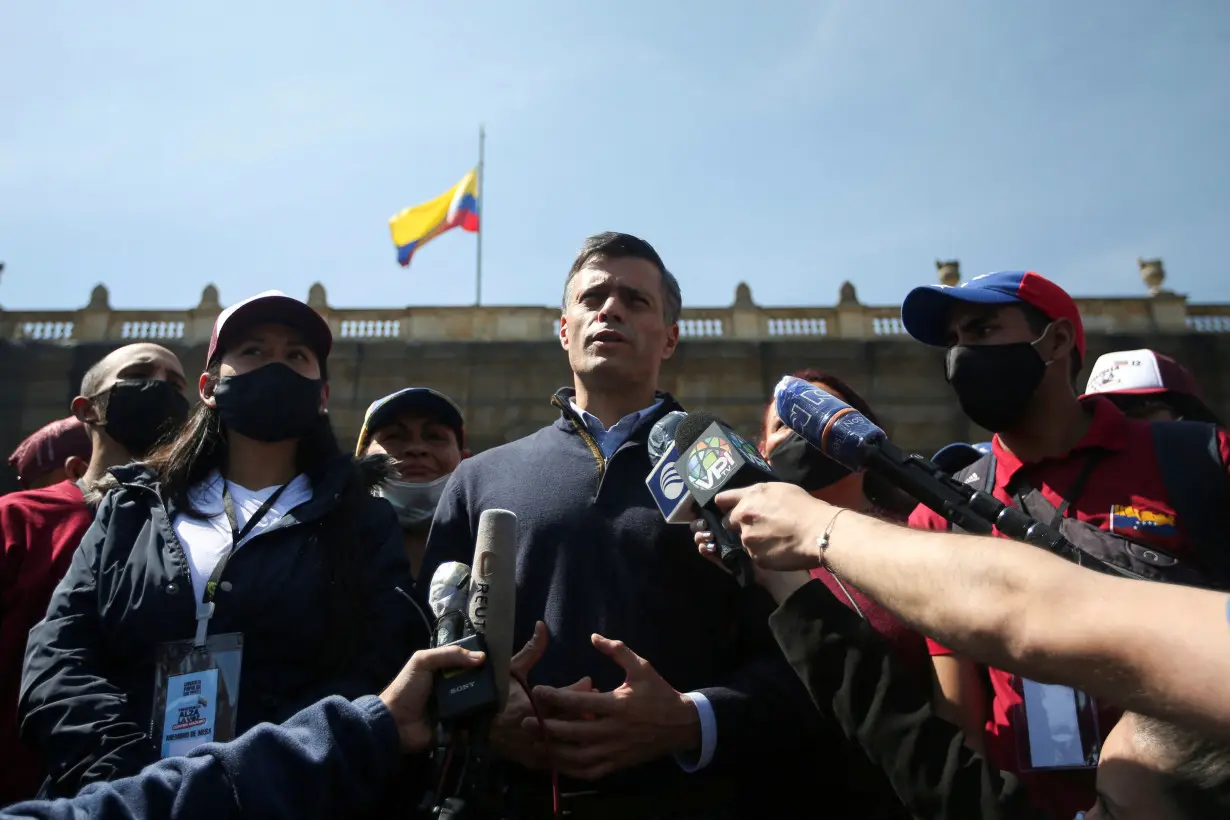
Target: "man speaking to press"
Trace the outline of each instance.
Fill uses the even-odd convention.
[[[571,817],[709,818],[770,816],[775,799],[797,807],[805,781],[818,769],[800,750],[814,747],[815,708],[773,642],[765,623],[772,606],[697,555],[687,526],[666,523],[644,483],[653,465],[646,444],[651,427],[667,413],[683,409],[670,395],[657,391],[660,367],[676,350],[681,299],[678,283],[649,244],[628,234],[605,233],[589,238],[566,276],[559,336],[575,381],[550,399],[561,417],[547,428],[462,462],[443,494],[428,541],[421,578],[428,579],[443,561],[470,559],[479,515],[487,508],[509,509],[519,516],[515,644],[535,639],[514,661],[514,670],[526,674],[545,719],[547,745],[562,780],[563,808]],[[546,747],[527,698],[515,685],[490,737],[499,755],[513,764],[511,797],[523,817],[550,816]],[[546,622],[547,634],[533,634],[538,619]]]

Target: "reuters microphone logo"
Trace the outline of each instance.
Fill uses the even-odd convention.
[[[664,467],[659,476],[659,483],[661,491],[666,498],[673,501],[679,498],[683,493],[685,489],[684,481],[678,473],[674,461]]]

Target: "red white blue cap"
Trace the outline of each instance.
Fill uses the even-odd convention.
[[[1081,360],[1085,358],[1086,342],[1083,325],[1077,305],[1068,293],[1051,281],[1034,272],[1022,271],[1000,271],[980,275],[955,287],[939,284],[917,287],[908,294],[902,305],[902,322],[908,334],[925,344],[938,347],[949,347],[949,323],[951,311],[955,304],[1011,305],[1028,304],[1052,320],[1066,318],[1074,325],[1075,345]]]

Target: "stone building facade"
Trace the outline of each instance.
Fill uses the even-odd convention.
[[[760,307],[746,285],[740,285],[730,307],[685,309],[681,322],[682,343],[664,370],[661,385],[690,408],[712,411],[749,435],[757,434],[764,405],[780,375],[805,366],[834,372],[866,396],[900,446],[928,454],[947,442],[984,440],[987,435],[965,420],[943,378],[943,352],[919,345],[902,332],[898,306],[874,307],[861,304],[852,284],[844,284],[833,307]],[[308,300],[330,323],[336,340],[331,360],[331,415],[341,435],[352,442],[369,402],[410,384],[434,386],[455,398],[466,413],[471,447],[479,451],[524,435],[556,418],[548,398],[571,378],[557,335],[558,307],[458,307],[355,310],[329,308],[323,286],[314,285]],[[206,287],[199,305],[186,311],[128,311],[111,309],[105,288],[98,286],[86,307],[77,311],[0,311],[0,448],[6,455],[26,434],[66,412],[86,369],[114,347],[139,340],[157,341],[176,352],[191,377],[201,370],[212,323],[221,308],[216,288]],[[1090,360],[1111,350],[1149,347],[1172,355],[1195,371],[1213,407],[1230,418],[1230,305],[1196,305],[1164,289],[1161,262],[1141,262],[1141,275],[1151,294],[1138,298],[1079,300],[1087,328]],[[951,283],[960,279],[956,262],[936,263],[940,280]]]

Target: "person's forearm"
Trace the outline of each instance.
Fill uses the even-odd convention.
[[[134,777],[91,786],[72,799],[19,804],[0,811],[0,820],[68,820],[85,816],[109,820],[242,815],[274,819],[348,816],[372,805],[400,759],[397,728],[387,708],[375,697],[365,697],[353,703],[335,697],[313,705],[281,725],[261,724],[228,744],[206,744],[186,757],[169,758],[156,763]]]
[[[1230,631],[1226,624],[1226,594],[1109,577],[1074,566],[1039,549],[1005,540],[910,530],[847,512],[836,522],[825,558],[829,567],[895,614],[954,650],[1003,669],[1045,682],[1062,682],[1129,708],[1180,722],[1211,725],[1230,737],[1230,702],[1221,683],[1230,677]]]

